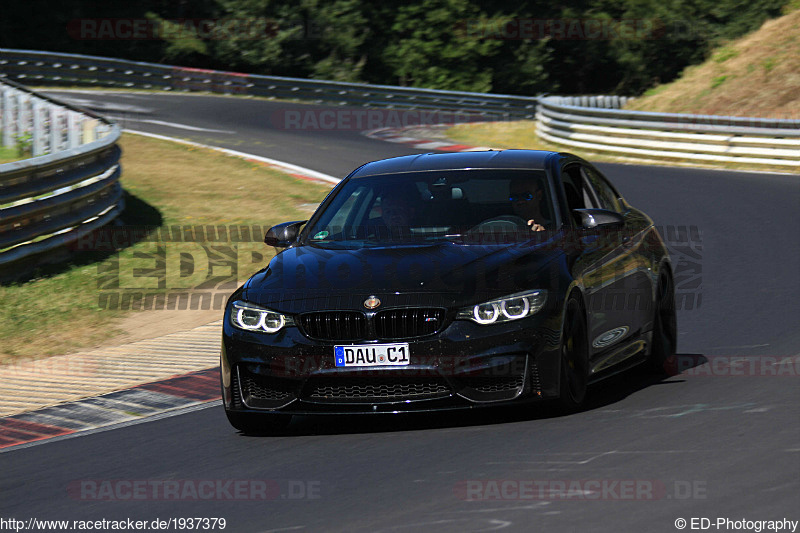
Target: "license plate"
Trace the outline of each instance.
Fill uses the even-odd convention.
[[[406,343],[396,343],[394,344],[360,345],[338,346],[334,346],[335,358],[335,365],[338,367],[360,367],[383,366],[405,366],[410,364],[410,356],[409,345]]]

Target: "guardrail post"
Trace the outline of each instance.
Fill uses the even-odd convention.
[[[20,140],[19,138],[30,131],[29,118],[29,113],[26,108],[30,105],[30,99],[24,93],[16,93],[16,99],[17,123],[16,130],[17,138],[15,142]]]
[[[98,121],[94,119],[84,119],[82,122],[82,144],[86,144],[94,141],[97,139],[96,132],[96,128]]]
[[[15,144],[13,139],[15,122],[14,121],[14,108],[13,89],[3,88],[2,95],[2,142],[4,147],[11,147]]]
[[[111,130],[112,126],[103,122],[99,122],[95,128],[95,138],[100,139],[106,136]]]
[[[49,109],[49,122],[50,126],[49,131],[49,152],[54,153],[60,151],[62,143],[61,141],[62,137],[61,123],[62,109],[52,105]]]
[[[68,149],[77,148],[80,144],[80,117],[75,111],[67,111],[67,137]]]
[[[43,155],[44,151],[43,145],[44,137],[44,130],[42,116],[42,103],[37,99],[32,99],[31,107],[32,125],[32,155],[35,157]]]

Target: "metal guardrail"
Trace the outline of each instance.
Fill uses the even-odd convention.
[[[540,97],[537,115],[537,134],[545,140],[563,145],[636,157],[691,160],[706,162],[730,162],[787,167],[800,167],[800,120],[772,119],[644,112],[621,110],[627,99],[618,97],[598,96],[594,97]]]
[[[486,119],[537,120],[537,135],[556,144],[624,155],[629,157],[692,160],[703,162],[738,162],[750,164],[792,167],[800,164],[800,127],[797,120],[787,120],[641,112],[621,110],[628,98],[612,96],[580,97],[525,97],[337,82],[256,75],[188,68],[99,57],[25,50],[0,49],[0,76],[30,84],[55,85],[83,85],[118,88],[139,88],[172,91],[205,91],[224,94],[243,94],[347,105],[408,109],[430,109],[473,115],[478,113]]]
[[[38,132],[33,141],[34,154],[52,153],[29,160],[0,166],[0,266],[75,239],[114,218],[123,209],[122,192],[119,182],[119,128],[98,116],[64,104],[13,84],[10,80],[39,85],[71,85],[240,94],[358,106],[447,111],[481,115],[488,119],[536,119],[538,136],[558,144],[637,157],[691,160],[707,162],[735,162],[791,167],[800,166],[800,126],[796,120],[784,120],[655,113],[622,110],[626,97],[531,97],[484,94],[264,76],[188,68],[99,57],[37,51],[0,49],[0,78],[23,96],[5,91],[0,99],[1,124],[4,128],[3,142],[7,144],[20,134],[17,124],[30,124],[31,131]]]
[[[31,138],[34,157],[0,165],[0,268],[13,267],[12,263],[68,244],[113,220],[124,208],[123,192],[120,184],[119,147],[120,128],[95,114],[60,102],[7,80],[0,80],[0,120],[4,142],[17,143],[22,136]]]
[[[204,91],[223,94],[242,94],[283,99],[293,99],[353,106],[435,110],[478,114],[491,118],[534,119],[536,110],[537,97],[487,94],[341,82],[246,74],[180,67],[91,56],[26,50],[0,49],[0,76],[30,85],[74,85],[119,88],[136,88],[171,91]]]

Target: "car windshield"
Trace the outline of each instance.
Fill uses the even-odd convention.
[[[340,188],[323,211],[317,213],[304,233],[304,243],[341,247],[409,244],[442,241],[493,243],[517,242],[543,236],[554,227],[553,197],[544,171],[498,169],[482,170],[435,171],[358,177],[351,179]]]

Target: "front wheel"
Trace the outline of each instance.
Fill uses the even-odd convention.
[[[562,333],[561,348],[561,365],[559,406],[567,412],[579,411],[584,404],[587,395],[588,379],[588,348],[586,322],[585,317],[579,302],[576,298],[572,297],[568,301]]]
[[[658,282],[655,310],[654,323],[650,353],[648,362],[651,370],[660,374],[674,374],[676,362],[677,330],[674,285],[669,275],[663,275]]]
[[[243,413],[231,412],[226,410],[226,415],[231,425],[243,433],[255,435],[275,433],[286,428],[291,421],[292,415],[281,413]]]

